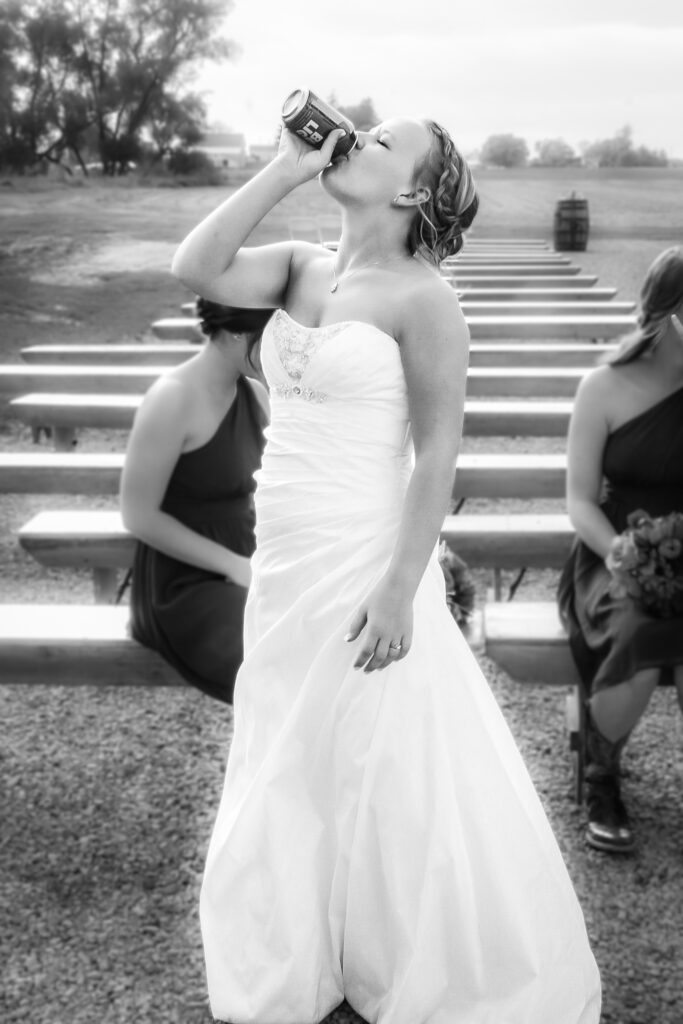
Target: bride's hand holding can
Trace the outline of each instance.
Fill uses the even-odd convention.
[[[276,161],[301,183],[316,177],[328,166],[331,161],[336,144],[345,134],[344,129],[336,129],[329,134],[320,148],[313,148],[292,132],[283,126]]]

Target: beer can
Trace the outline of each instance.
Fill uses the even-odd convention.
[[[331,131],[342,127],[347,134],[338,140],[333,153],[334,157],[348,154],[356,145],[357,137],[353,124],[332,106],[322,100],[309,89],[297,89],[288,96],[283,105],[282,120],[286,127],[314,148],[320,148]]]

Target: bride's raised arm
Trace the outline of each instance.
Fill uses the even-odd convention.
[[[246,307],[268,307],[282,305],[295,259],[310,249],[308,245],[291,241],[255,247],[243,247],[250,234],[268,212],[297,186],[315,177],[329,164],[336,143],[345,133],[342,129],[331,132],[320,149],[314,149],[283,128],[278,154],[266,167],[195,227],[179,246],[172,264],[172,273],[196,293],[215,302]]]

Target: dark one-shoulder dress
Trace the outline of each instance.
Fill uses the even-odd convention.
[[[626,681],[641,669],[660,667],[669,673],[673,666],[683,664],[683,618],[657,619],[644,612],[629,599],[613,599],[609,593],[610,575],[601,558],[577,538],[562,574],[558,590],[559,610],[568,633],[571,650],[587,694]],[[683,392],[681,388],[624,424],[608,437],[603,458],[604,492],[600,507],[618,532],[625,530],[629,513],[641,508],[654,517],[683,510]]]
[[[235,676],[243,658],[242,638],[246,588],[226,580],[224,576],[189,565],[138,541],[134,560],[131,589],[131,632],[135,639],[158,652],[190,683],[221,702],[232,703]],[[242,556],[251,557],[255,549],[254,472],[259,468],[264,445],[265,414],[248,381],[239,377],[234,401],[211,439],[201,447],[181,455],[173,469],[161,509],[195,531]]]

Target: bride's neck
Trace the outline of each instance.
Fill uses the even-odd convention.
[[[342,229],[337,254],[337,267],[342,270],[352,265],[383,260],[390,260],[410,255],[406,239],[406,226],[402,219],[396,218],[395,222],[389,221],[384,212],[379,216],[374,216],[370,210],[355,211],[344,210],[342,216]]]

